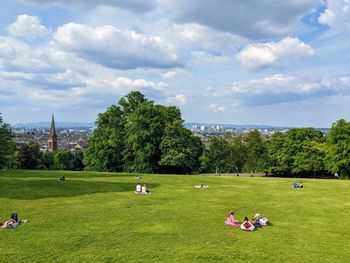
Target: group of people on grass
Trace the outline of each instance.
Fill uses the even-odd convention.
[[[15,228],[17,227],[19,223],[25,223],[29,221],[25,219],[21,220],[19,220],[18,217],[17,213],[12,213],[9,219],[3,223],[0,223],[1,228],[5,228],[9,229],[11,228]]]
[[[150,190],[148,190],[146,185],[145,183],[142,187],[140,182],[136,185],[136,189],[135,194],[151,194]]]
[[[262,227],[267,225],[269,224],[269,220],[265,217],[260,217],[262,216],[258,213],[257,212],[252,220],[247,219],[249,218],[247,217],[245,217],[242,223],[239,223],[238,220],[235,219],[234,214],[235,213],[234,211],[230,211],[225,221],[225,225],[232,226],[236,226],[241,228],[242,230],[247,231],[252,231],[256,228]]]
[[[304,187],[302,182],[300,180],[300,183],[298,184],[294,181],[293,180],[292,187],[293,188],[303,188]]]

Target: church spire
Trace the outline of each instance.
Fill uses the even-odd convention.
[[[48,151],[51,152],[55,151],[57,148],[57,136],[56,132],[54,119],[54,115],[52,114],[51,124],[50,133],[48,139]]]
[[[54,119],[54,115],[52,114],[51,124],[50,135],[55,135],[56,134],[55,125]]]

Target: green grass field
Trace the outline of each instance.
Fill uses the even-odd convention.
[[[350,262],[350,181],[337,180],[303,179],[305,189],[291,189],[292,179],[253,177],[154,175],[144,175],[142,182],[146,183],[152,191],[152,195],[142,196],[133,194],[137,180],[131,175],[104,173],[29,171],[0,171],[0,220],[4,222],[13,211],[29,221],[15,229],[0,229],[0,262]],[[237,228],[225,226],[224,221],[230,209],[235,209],[237,218],[241,221],[245,215],[251,217],[257,212],[268,217],[273,225],[251,232],[246,232]],[[211,185],[209,189],[196,189],[192,186],[199,183]],[[63,183],[56,180],[63,174],[69,180]]]

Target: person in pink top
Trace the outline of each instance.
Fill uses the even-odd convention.
[[[240,223],[239,225],[238,220],[235,219],[234,215],[234,211],[231,211],[227,216],[225,223],[225,225],[232,226],[240,226]]]

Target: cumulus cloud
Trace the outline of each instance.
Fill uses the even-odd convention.
[[[41,22],[39,18],[34,16],[30,16],[26,14],[23,14],[18,16],[15,22],[7,27],[7,31],[12,35],[16,37],[21,37],[29,39],[34,39],[40,37],[46,37],[49,35],[49,31],[45,26],[41,25]]]
[[[326,8],[323,13],[320,14],[319,18],[319,22],[322,24],[327,25],[336,30],[342,32],[342,31],[349,32],[350,30],[350,1],[348,0],[327,0],[325,1],[326,5]]]
[[[214,104],[210,104],[208,107],[214,112],[224,112],[225,110],[225,106]]]
[[[272,42],[255,44],[251,44],[247,45],[244,49],[239,52],[236,57],[243,67],[249,69],[257,69],[277,65],[281,65],[289,64],[298,60],[310,57],[315,53],[311,46],[301,41],[297,38],[287,37],[278,42]]]
[[[221,66],[224,64],[223,63],[227,61],[227,57],[220,54],[212,54],[208,52],[204,51],[194,51],[192,52],[191,53],[192,58],[191,62],[198,65],[217,66]]]
[[[171,102],[172,103],[182,104],[183,105],[187,103],[187,98],[186,96],[182,94],[180,94],[173,96],[169,96],[167,100]]]
[[[22,0],[25,2],[29,2],[34,3],[40,5],[59,5],[66,8],[72,7],[77,8],[86,8],[91,9],[103,5],[117,7],[129,10],[135,12],[145,12],[150,11],[157,6],[157,0],[73,0],[75,1],[67,0]]]
[[[248,81],[234,82],[230,87],[222,88],[212,89],[211,94],[216,97],[225,97],[237,101],[241,104],[254,105],[264,105],[296,101],[301,101],[317,97],[326,97],[334,95],[350,95],[350,76],[334,77],[313,78],[290,76],[277,74],[263,78]]]
[[[124,69],[129,69],[141,67],[158,68],[171,68],[181,66],[181,62],[175,47],[164,38],[160,36],[150,36],[138,33],[134,31],[124,31],[112,26],[91,27],[80,24],[68,23],[58,28],[54,35],[54,39],[59,47],[65,50],[79,54],[83,58],[87,59],[111,68]]]
[[[160,1],[167,9],[174,13],[175,18],[181,22],[193,22],[207,26],[223,32],[228,32],[252,39],[266,38],[280,36],[290,33],[298,24],[300,17],[309,12],[318,4],[319,0],[306,0],[276,1],[270,0],[266,1],[256,0],[245,1],[237,0],[219,0],[215,1],[209,0],[204,0],[200,1],[194,0],[179,0],[175,1],[165,0]]]

